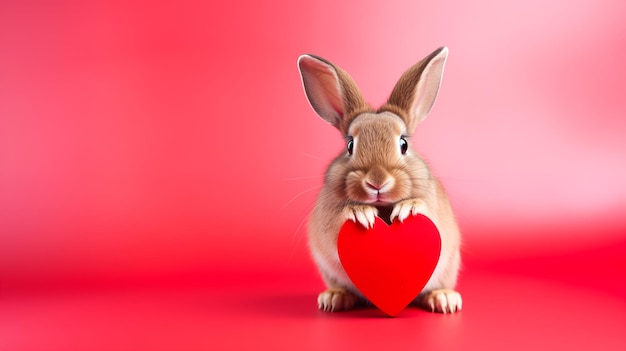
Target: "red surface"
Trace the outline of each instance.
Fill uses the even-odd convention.
[[[260,345],[282,349],[380,348],[395,344],[412,349],[624,349],[625,312],[626,154],[626,68],[626,5],[624,1],[416,2],[255,1],[213,2],[43,1],[0,1],[0,350],[185,349],[255,349]],[[402,71],[442,44],[451,49],[437,103],[412,140],[447,187],[464,235],[464,268],[459,287],[464,297],[464,312],[451,317],[409,309],[393,319],[382,318],[374,309],[330,316],[316,311],[315,296],[322,287],[306,251],[305,224],[327,162],[344,146],[336,131],[318,119],[305,101],[296,67],[297,56],[308,52],[326,57],[350,73],[373,104],[384,101]]]
[[[428,217],[421,215],[407,217],[402,223],[397,220],[388,225],[381,218],[376,218],[373,227],[368,229],[352,221],[346,221],[340,230],[337,241],[337,249],[340,261],[349,278],[366,298],[382,311],[391,316],[395,316],[417,297],[433,274],[441,253],[441,238],[436,226]]]

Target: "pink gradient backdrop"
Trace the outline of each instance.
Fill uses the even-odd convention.
[[[445,44],[451,50],[440,95],[432,113],[418,129],[415,146],[425,155],[448,189],[464,232],[469,260],[507,259],[623,243],[626,230],[626,25],[625,1],[384,1],[243,1],[128,2],[32,1],[0,2],[0,281],[4,290],[60,286],[156,284],[220,284],[235,281],[259,281],[282,274],[315,276],[306,252],[305,224],[327,163],[343,145],[338,133],[313,114],[303,95],[295,63],[301,53],[314,53],[335,62],[353,76],[370,102],[382,104],[401,72],[436,48]],[[624,293],[623,283],[601,279],[620,270],[601,273],[596,282]]]
[[[302,220],[310,209],[326,163],[342,147],[339,135],[314,115],[303,97],[294,61],[300,53],[312,52],[329,58],[352,74],[371,103],[382,103],[403,70],[440,45],[449,45],[451,52],[439,100],[428,119],[417,129],[416,147],[424,153],[447,186],[469,240],[504,240],[512,235],[533,236],[542,225],[581,223],[624,228],[626,203],[626,137],[626,75],[625,4],[621,1],[579,2],[532,1],[517,4],[483,1],[469,5],[459,2],[366,4],[319,2],[171,3],[27,3],[2,3],[0,14],[0,194],[1,276],[58,273],[91,275],[91,271],[147,272],[165,267],[209,267],[223,258],[244,265],[302,245]],[[540,235],[568,235],[558,229]],[[505,230],[524,224],[530,230]],[[589,234],[593,239],[615,230]]]

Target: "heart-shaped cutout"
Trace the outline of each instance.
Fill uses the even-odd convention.
[[[342,266],[353,283],[368,300],[389,316],[395,316],[417,297],[433,274],[441,253],[441,237],[435,225],[428,217],[420,214],[406,218],[402,223],[396,220],[390,226],[377,216],[373,228],[367,229],[360,224],[346,220],[339,233],[337,243],[338,253]]]

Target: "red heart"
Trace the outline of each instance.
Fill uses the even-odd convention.
[[[395,316],[417,297],[431,277],[438,262],[441,250],[441,237],[435,225],[428,217],[419,214],[405,219],[403,223],[395,221],[389,226],[381,219],[377,217],[374,226],[369,230],[352,221],[346,221],[340,230],[337,242],[338,254],[344,269],[353,283],[366,298],[381,310],[391,316]]]

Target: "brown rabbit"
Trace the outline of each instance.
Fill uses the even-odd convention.
[[[432,276],[414,303],[433,311],[445,313],[459,311],[462,306],[461,295],[454,290],[460,264],[460,234],[450,203],[440,182],[432,175],[427,164],[411,147],[410,137],[417,125],[426,117],[434,102],[440,85],[448,50],[445,46],[435,51],[404,73],[394,88],[386,104],[376,110],[366,103],[354,81],[346,72],[324,59],[310,55],[299,56],[298,64],[305,92],[311,106],[319,116],[337,128],[346,139],[346,148],[331,162],[325,175],[324,185],[318,197],[309,226],[309,246],[327,287],[318,297],[318,308],[325,311],[349,310],[358,302],[366,300],[347,276],[339,260],[336,243],[339,231],[346,220],[352,220],[368,228],[373,226],[375,215],[390,223],[395,219],[402,221],[412,214],[423,213],[434,222],[441,234],[442,248],[440,259]]]

